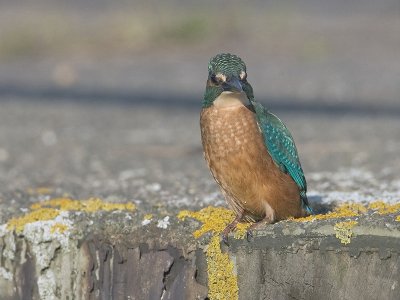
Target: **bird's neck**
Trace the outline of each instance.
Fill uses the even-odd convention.
[[[216,100],[220,97],[225,98],[224,93],[225,93],[222,88],[218,86],[214,86],[207,84],[202,104],[202,107],[205,108],[212,106]],[[240,94],[240,101],[246,105],[248,100],[253,100],[254,102],[253,90],[251,86],[248,82],[245,82],[242,87],[243,87],[243,93],[238,93],[236,94]],[[244,100],[243,102],[243,98],[244,96]]]
[[[211,86],[207,85],[204,95],[202,106],[204,108],[210,107],[213,103],[213,101],[224,91],[220,88],[215,86]]]

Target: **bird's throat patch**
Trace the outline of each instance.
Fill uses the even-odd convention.
[[[220,108],[231,107],[243,106],[247,104],[247,98],[246,93],[242,92],[236,92],[224,91],[214,100],[213,105]]]

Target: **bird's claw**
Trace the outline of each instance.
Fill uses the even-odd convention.
[[[224,233],[222,235],[222,241],[223,241],[225,245],[229,246],[228,238],[228,234]]]
[[[254,238],[253,233],[251,229],[249,229],[248,231],[247,229],[246,236],[246,240],[249,242],[251,242],[253,238]]]

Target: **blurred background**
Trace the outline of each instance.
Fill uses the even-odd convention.
[[[309,183],[310,197],[318,201],[384,199],[397,202],[400,189],[400,3],[396,0],[353,0],[199,1],[167,0],[163,1],[91,0],[0,0],[0,199],[18,199],[19,192],[30,188],[47,187],[58,193],[68,193],[77,197],[98,196],[131,200],[144,205],[193,205],[220,204],[224,202],[203,161],[198,121],[209,58],[220,52],[236,53],[245,61],[256,98],[283,119],[293,133]]]

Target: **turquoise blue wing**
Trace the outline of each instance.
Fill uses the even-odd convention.
[[[263,135],[265,145],[274,162],[278,165],[282,172],[289,174],[299,188],[301,199],[302,199],[304,208],[310,213],[312,212],[309,206],[306,194],[307,190],[307,185],[303,170],[300,163],[297,149],[292,136],[289,131],[281,120],[273,114],[268,111],[259,103],[252,101],[252,103],[256,113],[257,121]]]

